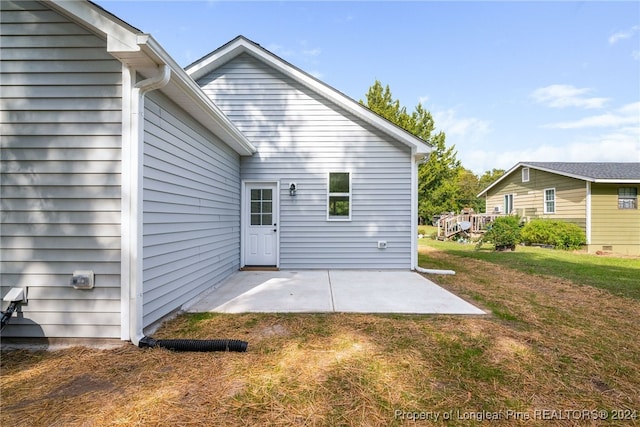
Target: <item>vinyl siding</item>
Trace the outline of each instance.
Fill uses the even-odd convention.
[[[345,111],[327,102],[324,98],[244,53],[198,81],[203,89],[258,149],[258,154],[241,159],[241,179],[280,181],[280,268],[411,268],[411,154],[409,148],[389,138]],[[352,220],[347,222],[327,221],[327,174],[333,171],[347,171],[352,173]],[[289,196],[289,182],[296,182],[298,188],[296,197]],[[377,249],[378,240],[387,240],[388,249]]]
[[[504,209],[504,194],[513,194],[513,202],[514,208],[519,215],[530,218],[543,218],[561,220],[574,223],[585,229],[586,225],[586,185],[585,181],[554,174],[530,168],[530,178],[528,182],[522,182],[521,172],[522,168],[518,168],[496,186],[489,191],[486,200],[486,211],[491,213],[496,205]],[[555,214],[544,214],[544,189],[555,188],[556,193]]]
[[[618,187],[637,187],[640,194],[640,187],[636,184],[597,184],[593,183],[591,189],[591,195],[592,229],[590,251],[602,250],[611,245],[611,250],[617,253],[632,255],[640,255],[640,209],[618,209]]]
[[[1,1],[2,33],[0,43],[2,99],[1,206],[1,295],[14,286],[28,287],[28,303],[21,307],[22,315],[12,319],[2,336],[120,338],[120,248],[121,64],[106,53],[106,42],[38,2]],[[96,287],[92,290],[75,290],[69,284],[73,270],[94,270]]]
[[[144,325],[148,326],[212,286],[239,268],[240,234],[240,168],[238,155],[164,96],[153,91],[145,100],[145,115],[143,202],[143,244],[144,250],[143,275]]]

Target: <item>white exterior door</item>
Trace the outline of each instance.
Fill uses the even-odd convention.
[[[245,209],[244,258],[244,265],[249,266],[277,266],[278,232],[278,196],[276,183],[251,183],[246,185],[244,211]]]

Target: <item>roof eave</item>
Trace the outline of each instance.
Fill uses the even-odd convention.
[[[141,49],[151,56],[156,56],[158,60],[170,66],[172,71],[172,76],[168,85],[162,89],[171,99],[180,101],[180,106],[200,121],[200,122],[239,154],[247,156],[254,154],[257,150],[254,146],[213,102],[202,90],[198,84],[173,60],[153,37],[149,36],[141,40]]]
[[[164,87],[159,89],[240,155],[251,155],[257,151],[251,143],[207,96],[197,84],[173,59],[151,35],[143,33],[123,21],[118,20],[102,8],[88,1],[51,0],[50,4],[55,10],[80,23],[91,31],[106,38],[108,52],[123,64],[145,76],[155,75],[160,66],[167,65],[171,71],[170,82]]]

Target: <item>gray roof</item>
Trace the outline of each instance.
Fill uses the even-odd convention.
[[[528,167],[578,179],[593,182],[628,183],[640,183],[640,162],[533,162],[520,162],[510,169],[501,177],[495,181],[481,192],[477,196],[481,196],[520,167]]]
[[[522,162],[522,165],[540,169],[556,172],[560,174],[592,180],[636,180],[640,179],[640,162],[632,163],[592,162]]]

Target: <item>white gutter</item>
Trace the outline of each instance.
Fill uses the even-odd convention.
[[[123,194],[128,191],[128,195],[125,195],[127,204],[127,234],[126,251],[128,255],[126,277],[128,281],[128,337],[134,345],[138,346],[140,339],[144,338],[143,329],[143,279],[142,275],[143,265],[143,186],[144,132],[144,98],[147,93],[164,87],[169,81],[171,77],[171,70],[168,65],[163,64],[158,67],[157,74],[134,85],[136,71],[130,69],[130,114],[128,134],[129,146],[123,156],[123,162],[126,157],[128,187],[123,186]],[[123,206],[126,200],[123,196]]]

